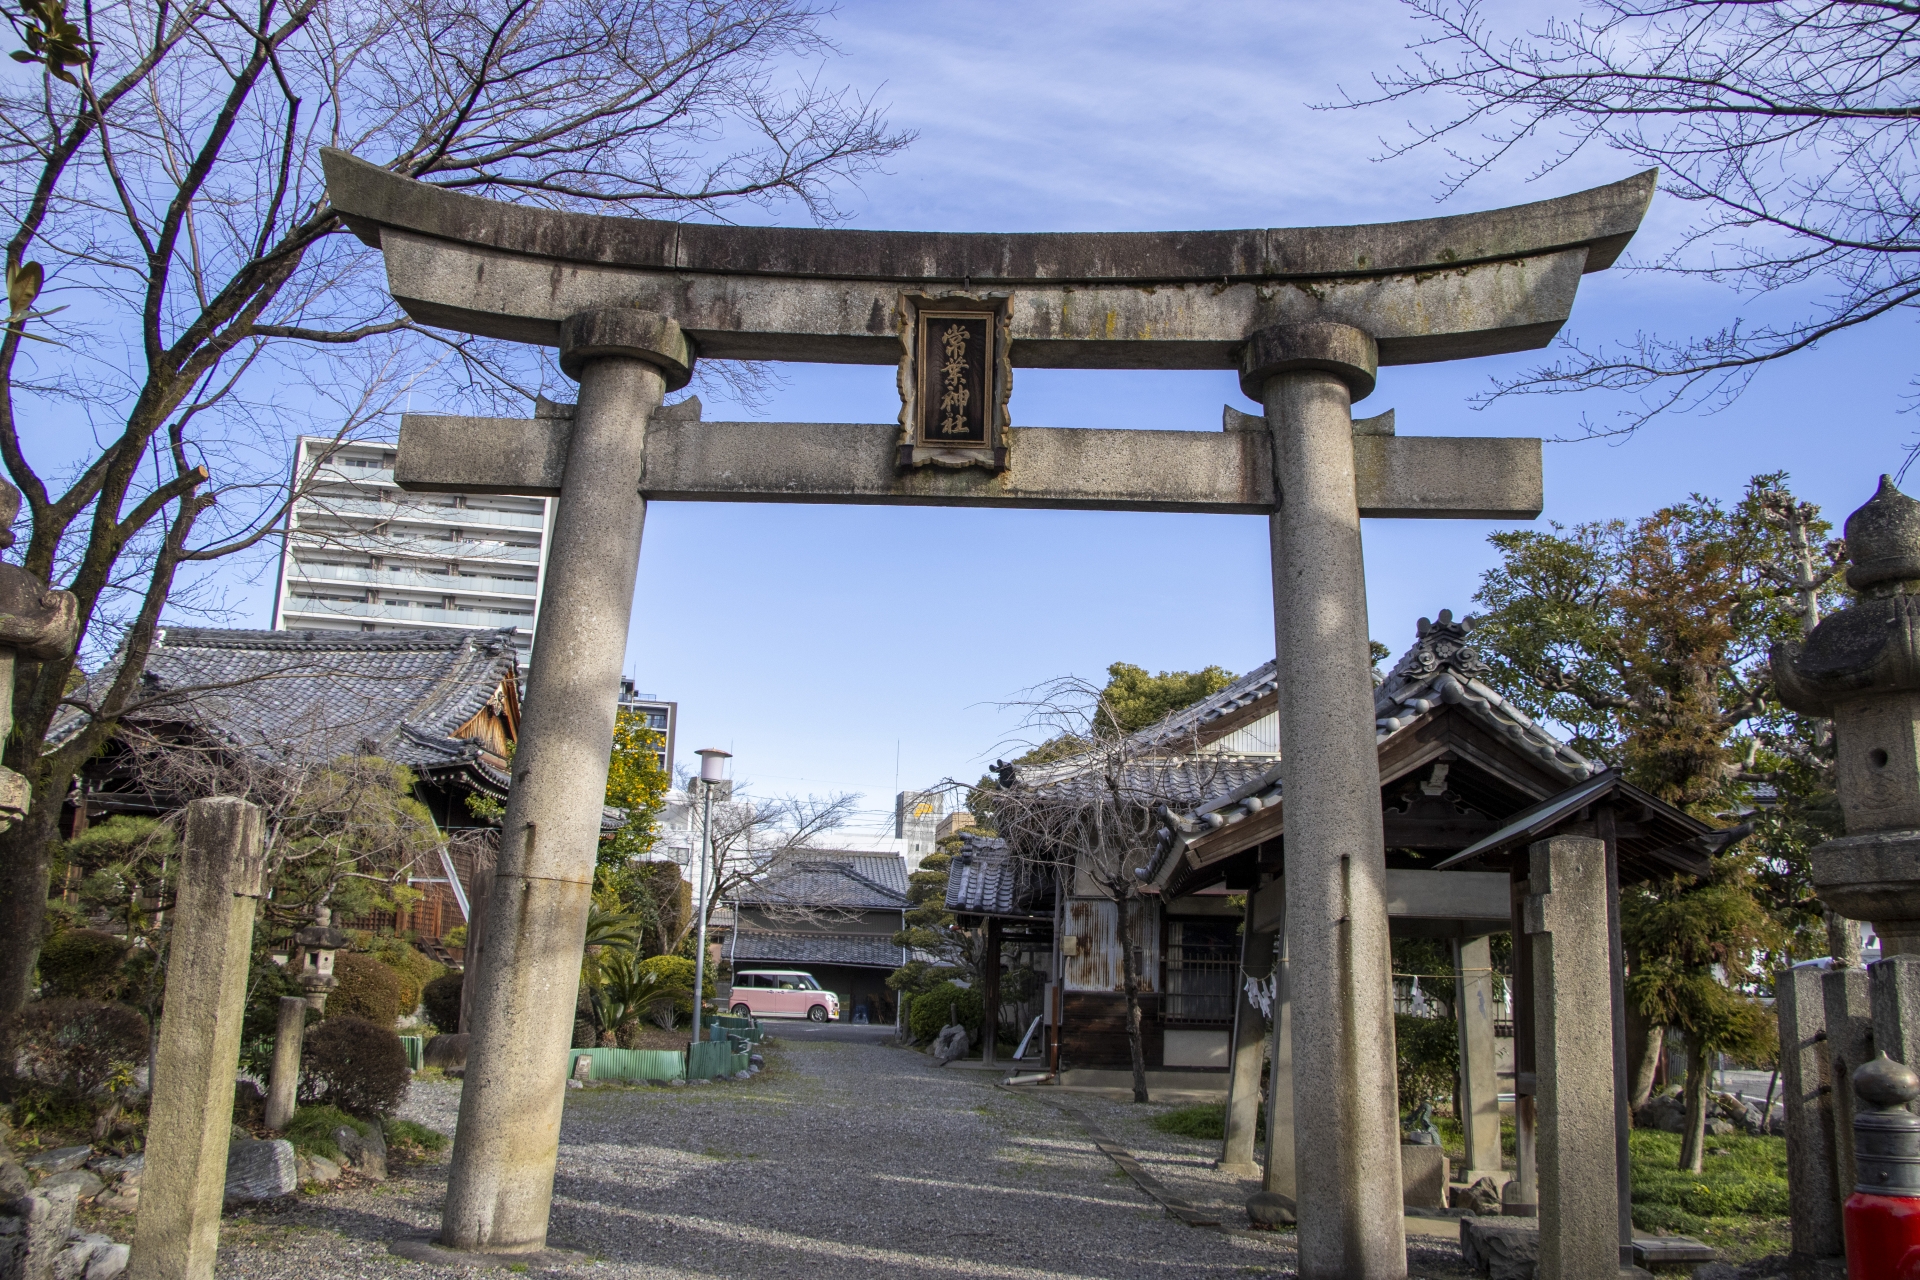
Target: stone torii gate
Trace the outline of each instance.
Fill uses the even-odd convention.
[[[1287,801],[1299,1247],[1303,1277],[1405,1277],[1385,883],[1360,532],[1361,517],[1534,518],[1543,506],[1539,440],[1394,437],[1389,418],[1355,424],[1349,406],[1374,390],[1377,366],[1460,359],[1543,347],[1567,319],[1582,274],[1611,266],[1638,226],[1655,186],[1652,172],[1572,196],[1480,214],[1359,227],[1168,233],[960,234],[707,226],[552,212],[457,195],[331,151],[325,157],[330,199],[359,238],[383,251],[392,295],[420,323],[552,347],[581,390],[572,416],[515,420],[410,416],[404,419],[395,478],[403,488],[560,496],[519,747],[476,986],[475,1022],[440,1244],[463,1251],[533,1253],[545,1247],[577,982],[622,663],[647,500],[874,503],[1269,514]],[[1235,369],[1265,418],[1231,414],[1224,432],[1011,428],[1004,412],[1013,368]],[[687,384],[696,357],[899,365],[904,412],[900,424],[768,424],[652,420],[664,394]]]

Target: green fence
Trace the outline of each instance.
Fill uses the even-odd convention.
[[[573,1078],[578,1059],[584,1056],[590,1059],[588,1078],[594,1080],[651,1080],[687,1078],[684,1052],[673,1050],[627,1050],[606,1048],[572,1049],[567,1064],[568,1078]]]
[[[689,1079],[708,1079],[745,1070],[748,1066],[748,1054],[743,1051],[736,1052],[732,1040],[716,1042],[710,1040],[689,1045],[687,1074]]]
[[[398,1037],[405,1052],[409,1068],[417,1072],[423,1068],[423,1054],[424,1038],[420,1036],[404,1035]]]

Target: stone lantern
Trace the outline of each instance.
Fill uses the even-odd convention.
[[[333,971],[336,953],[346,942],[344,932],[330,926],[330,909],[323,906],[317,910],[315,923],[298,930],[293,937],[302,958],[294,976],[305,990],[307,1003],[315,1012],[323,1012],[327,995],[338,983]]]
[[[64,656],[72,652],[77,632],[77,601],[70,592],[48,589],[26,570],[13,564],[0,564],[0,741],[11,731],[15,668],[18,659],[42,661]],[[0,765],[0,831],[23,819],[29,807],[31,784],[27,778]],[[10,528],[22,499],[17,488],[0,479],[0,549],[10,548],[15,540]]]
[[[1817,846],[1811,857],[1814,888],[1823,905],[1837,914],[1873,923],[1885,956],[1920,953],[1920,505],[1883,476],[1876,494],[1846,520],[1845,535],[1850,561],[1846,580],[1861,598],[1821,621],[1803,646],[1781,643],[1772,650],[1772,671],[1782,702],[1792,710],[1831,719],[1835,735],[1837,786],[1848,835]]]

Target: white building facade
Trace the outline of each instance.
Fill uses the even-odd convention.
[[[523,671],[530,658],[555,504],[546,498],[488,495],[404,493],[393,482],[394,442],[339,443],[327,438],[302,436],[296,444],[295,479],[314,478],[288,515],[272,628],[357,631],[514,629]]]

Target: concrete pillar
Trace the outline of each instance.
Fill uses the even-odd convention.
[[[1793,1272],[1808,1271],[1817,1259],[1842,1257],[1844,1250],[1840,1188],[1854,1185],[1850,1166],[1843,1178],[1835,1156],[1831,1057],[1826,1047],[1825,969],[1807,964],[1777,972],[1774,985],[1781,1040],[1781,1084],[1785,1113]]]
[[[1831,1089],[1836,1203],[1843,1206],[1855,1186],[1853,1073],[1873,1057],[1872,1015],[1867,974],[1865,968],[1836,968],[1822,973],[1822,984],[1827,1050],[1830,1060],[1828,1082]]]
[[[1874,1049],[1903,1064],[1920,1069],[1920,954],[1898,954],[1881,960],[1868,967]]]
[[[270,1073],[264,1120],[267,1127],[276,1130],[284,1129],[296,1108],[296,1098],[304,1035],[307,1001],[301,997],[282,997],[279,1002],[275,1044]]]
[[[508,806],[478,972],[471,969],[473,1025],[440,1244],[464,1251],[523,1253],[545,1248],[583,945],[645,509],[640,491],[647,423],[665,393],[689,380],[692,357],[676,323],[656,313],[612,308],[569,316],[560,331],[560,367],[581,382],[552,540]]]
[[[498,857],[498,847],[489,840],[475,847],[469,898],[469,912],[467,942],[463,952],[463,981],[458,1032],[469,1033],[473,1030],[473,999],[484,946],[488,904],[491,900]]]
[[[988,917],[984,923],[985,945],[981,979],[983,1011],[982,1040],[982,1063],[989,1066],[997,1064],[997,1049],[1000,1014],[1001,944],[1002,922],[998,917]]]
[[[1624,985],[1626,962],[1622,930],[1617,829],[1615,806],[1609,802],[1595,808],[1596,832],[1605,845],[1606,925],[1610,981],[1611,1039],[1614,1082],[1614,1136],[1616,1179],[1616,1240],[1621,1268],[1634,1267],[1631,1191],[1630,1134],[1632,1125],[1626,999]]]
[[[1461,1092],[1458,1109],[1464,1133],[1466,1169],[1460,1180],[1470,1184],[1485,1175],[1503,1181],[1499,1104],[1499,1084],[1496,1072],[1495,1024],[1498,1012],[1488,936],[1457,940],[1453,945],[1455,972],[1455,1004],[1459,1041]]]
[[[1352,438],[1351,401],[1372,391],[1378,350],[1370,334],[1338,323],[1265,328],[1251,335],[1242,354],[1241,387],[1264,403],[1279,503],[1271,520],[1283,781],[1286,795],[1288,927],[1291,935],[1299,1266],[1302,1279],[1398,1280],[1406,1274],[1384,854],[1362,550]]]
[[[1259,928],[1267,903],[1263,900],[1280,897],[1285,889],[1276,882],[1248,892],[1231,1053],[1227,1112],[1222,1154],[1216,1166],[1239,1177],[1254,1177],[1258,1172],[1253,1159],[1258,1130],[1261,1077],[1267,1039],[1267,1018],[1248,996],[1248,982],[1269,979],[1275,967],[1275,932]]]
[[[1611,1019],[1593,1016],[1611,1005],[1611,969],[1607,904],[1606,847],[1600,839],[1557,837],[1531,845],[1526,941],[1533,957],[1536,1099],[1539,1109],[1539,1277],[1543,1280],[1616,1280],[1620,1274],[1615,1133],[1615,1077]]]
[[[263,887],[262,815],[256,806],[235,798],[196,799],[188,806],[180,868],[167,945],[165,995],[152,1086],[141,1195],[128,1274],[134,1280],[203,1280],[213,1275],[232,1126],[232,1110],[256,904]]]
[[[1290,962],[1285,914],[1285,884],[1281,882],[1274,945],[1275,988],[1269,1061],[1268,1122],[1265,1137],[1265,1162],[1263,1190],[1294,1198],[1296,1190],[1296,1175],[1294,1107],[1295,1094],[1292,1050],[1293,1030]]]

